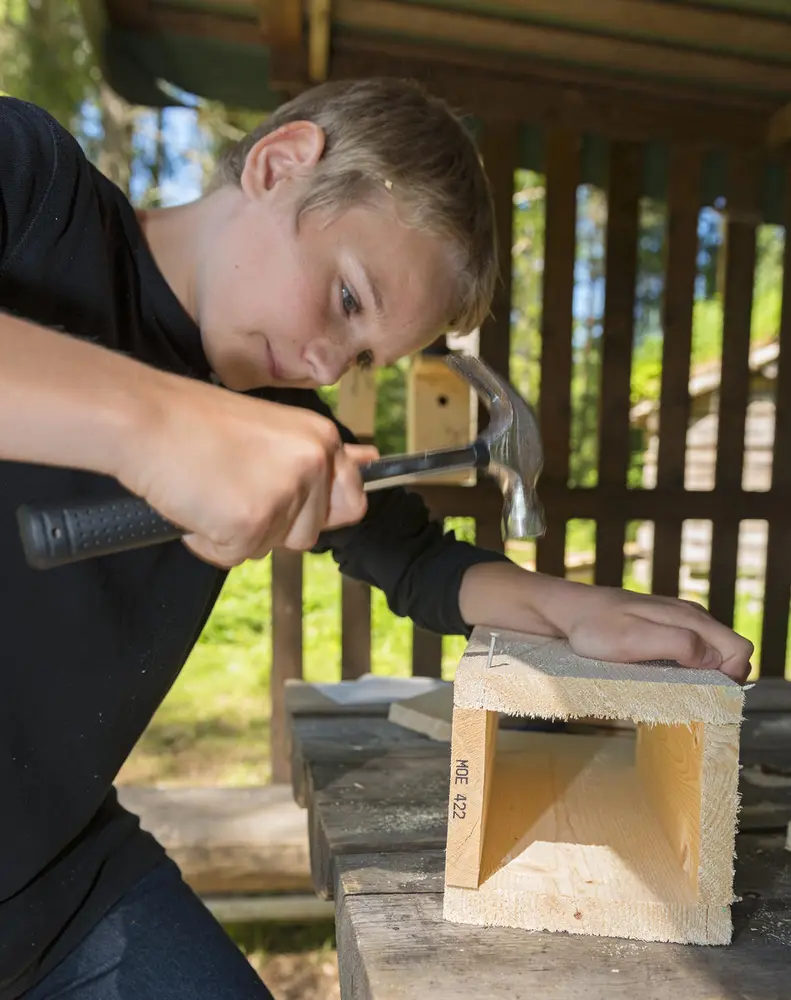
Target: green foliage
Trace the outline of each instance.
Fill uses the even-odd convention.
[[[84,29],[77,0],[38,0],[0,0],[0,91],[33,102],[45,108],[66,127],[79,134],[82,128],[82,104],[96,98],[99,76]]]

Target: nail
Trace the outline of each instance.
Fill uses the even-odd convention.
[[[493,631],[490,635],[490,641],[487,661],[486,665],[487,669],[491,667],[495,648],[495,644],[498,633],[493,633]]]

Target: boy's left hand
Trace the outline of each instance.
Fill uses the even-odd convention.
[[[623,663],[656,660],[670,660],[689,668],[717,669],[739,683],[745,683],[751,671],[752,643],[717,621],[698,605],[680,599],[640,594],[620,589],[586,585],[523,570],[514,564],[490,563],[473,566],[464,575],[460,595],[460,610],[466,622],[496,628],[511,629],[535,634],[566,637],[577,655]]]

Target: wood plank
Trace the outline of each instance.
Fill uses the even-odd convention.
[[[663,354],[659,418],[660,422],[656,487],[684,489],[687,427],[689,422],[690,400],[688,387],[691,353],[694,286],[697,271],[698,223],[701,200],[702,155],[700,148],[691,145],[674,147],[671,151],[667,212],[667,266],[663,304]],[[678,596],[683,519],[683,512],[671,509],[655,523],[651,589],[653,593],[674,597]]]
[[[715,483],[722,491],[739,491],[742,485],[746,413],[749,389],[749,357],[756,250],[756,226],[759,221],[759,161],[755,154],[733,154],[729,163],[727,210],[726,265],[724,297],[722,367],[719,395],[719,412]],[[740,519],[746,515],[735,503],[728,514],[713,519],[711,549],[709,610],[715,618],[727,625],[733,625]]]
[[[442,662],[442,635],[412,625],[412,674],[416,676],[436,678],[441,678]]]
[[[515,186],[515,176],[519,163],[519,126],[513,121],[502,121],[488,115],[484,120],[479,145],[480,152],[491,188],[495,220],[497,257],[499,262],[499,280],[495,288],[489,315],[480,326],[478,356],[507,380],[510,376],[511,313],[513,262],[513,198]],[[476,518],[476,544],[493,551],[504,552],[504,540],[502,534],[502,497],[498,495],[498,507],[490,516]],[[478,427],[484,427],[488,422],[488,415],[483,405],[478,402]]]
[[[777,774],[763,766],[744,766],[740,773],[740,791],[742,798],[739,820],[739,830],[746,832],[783,832],[791,820],[791,776],[787,774]],[[781,758],[784,762],[788,761],[788,751],[784,750]]]
[[[376,715],[386,719],[389,709],[389,701],[354,702],[349,704],[340,704],[309,682],[293,681],[286,684],[285,695],[285,705],[287,713],[291,719],[303,716],[320,716],[335,717]]]
[[[756,491],[718,487],[711,490],[687,490],[670,487],[659,489],[630,489],[624,484],[603,484],[589,488],[569,488],[543,478],[540,482],[541,498],[547,509],[553,509],[557,518],[574,518],[597,519],[613,510],[619,510],[627,520],[658,520],[670,509],[682,511],[685,518],[711,520],[732,517],[735,509],[741,518],[764,520],[783,519],[791,508],[791,491],[779,488],[763,491]],[[501,510],[502,500],[496,488],[434,487],[412,487],[426,502],[433,516],[489,518]]]
[[[498,712],[454,707],[452,734],[450,787],[449,787],[446,885],[467,887],[477,889],[480,881],[483,849],[486,837],[497,743]]]
[[[604,484],[597,488],[571,490],[564,494],[551,488],[551,484],[543,484],[544,503],[557,505],[567,517],[596,518],[608,510],[618,509],[623,511],[627,519],[657,520],[670,506],[684,512],[685,517],[696,519],[728,519],[736,508],[742,518],[749,519],[767,519],[784,515],[788,511],[791,495],[784,490],[759,491],[733,490],[723,486],[710,490],[680,490],[669,488],[658,490],[629,489],[624,486],[608,486]]]
[[[326,80],[328,73],[331,29],[330,22],[331,0],[309,0],[309,21],[308,66],[309,78],[314,83],[320,83]]]
[[[781,678],[761,676],[755,684],[747,688],[745,692],[745,713],[748,720],[758,713],[791,711],[791,682]]]
[[[673,81],[631,76],[627,83],[605,69],[590,70],[560,61],[528,61],[516,54],[449,48],[430,43],[417,43],[340,31],[333,36],[333,56],[329,73],[331,80],[384,74],[418,78],[429,83],[433,91],[476,114],[506,119],[572,125],[593,132],[634,140],[675,139],[718,142],[726,148],[754,148],[765,143],[769,118],[776,108],[776,99],[770,101],[752,94],[711,91],[702,96],[698,88]],[[199,9],[152,7],[144,29],[159,34],[174,34],[187,39],[217,39],[232,44],[257,46],[266,42],[260,26],[251,18],[222,16]]]
[[[477,519],[475,525],[475,543],[478,547],[498,552],[504,552],[504,544],[502,522],[502,498],[500,498],[498,515],[497,519]]]
[[[463,12],[398,3],[391,0],[334,0],[333,23],[342,28],[359,32],[395,33],[408,38],[427,38],[450,45],[464,45],[535,57],[564,60],[568,62],[653,77],[692,81],[707,87],[720,86],[767,92],[781,96],[789,92],[788,68],[761,60],[752,60],[723,54],[675,49],[641,40],[609,37]]]
[[[120,803],[141,819],[141,825],[155,836],[178,865],[191,888],[201,895],[242,893],[309,892],[311,887],[306,814],[293,802],[289,785],[273,785],[247,788],[163,788],[123,786],[117,790]]]
[[[500,268],[500,279],[497,284],[489,316],[480,326],[479,356],[504,378],[509,379],[513,229],[513,200],[516,170],[519,164],[519,130],[515,123],[486,120],[483,125],[479,148],[492,191],[497,241],[497,252]]]
[[[301,0],[259,0],[260,19],[269,47],[269,68],[270,84],[274,90],[283,88],[289,91],[303,87],[307,82],[307,69],[306,52],[303,35],[303,12]]]
[[[760,668],[761,677],[784,677],[788,653],[787,646],[789,608],[791,604],[791,523],[787,514],[783,517],[772,518],[768,525]],[[784,253],[782,303],[779,339],[780,345],[775,391],[775,424],[772,466],[772,488],[791,493],[791,377],[791,168],[785,173],[785,197],[786,239]]]
[[[582,29],[608,35],[627,35],[692,49],[697,48],[737,54],[752,51],[756,58],[776,57],[780,61],[787,61],[791,50],[791,23],[784,18],[753,15],[745,8],[730,10],[719,8],[704,10],[685,4],[669,5],[661,0],[598,0],[594,6],[586,0],[565,0],[561,5],[554,0],[498,0],[498,10],[505,14],[526,19],[537,17],[568,26],[573,30]]]
[[[491,667],[487,667],[489,630],[476,626],[458,666],[454,682],[454,706],[490,710],[537,719],[621,718],[640,723],[687,726],[691,721],[724,725],[741,723],[744,698],[743,687],[717,671],[689,669],[665,663],[613,663],[576,655],[566,639],[532,636],[501,628]]]
[[[338,856],[335,865],[335,880],[334,895],[337,909],[341,908],[346,897],[362,895],[442,893],[444,884],[445,852],[441,850],[423,850],[419,852],[404,852],[378,853]]]
[[[629,432],[630,384],[636,286],[638,229],[643,150],[636,144],[614,143],[611,148],[608,181],[608,205],[605,266],[606,286],[602,341],[602,377],[600,391],[600,407],[598,478],[602,484],[625,485],[629,458],[630,436]],[[595,581],[599,585],[620,587],[623,582],[626,511],[616,509],[608,516],[600,517],[597,523]]]
[[[273,781],[286,783],[290,776],[290,763],[289,727],[285,707],[285,681],[301,679],[303,670],[302,600],[303,590],[303,560],[301,554],[283,549],[272,552],[272,651],[271,692],[272,710],[270,736]]]
[[[442,753],[435,743],[423,735],[402,727],[382,717],[346,716],[342,717],[298,717],[293,720],[291,733],[292,747],[292,790],[296,803],[302,807],[308,806],[309,772],[314,764],[341,764],[353,768],[365,760],[382,757],[390,759],[403,756],[434,756]]]
[[[737,942],[729,948],[691,948],[687,946],[570,937],[500,928],[470,928],[443,920],[441,894],[404,893],[346,897],[336,919],[342,996],[351,1000],[397,1000],[410,995],[431,996],[433,1000],[455,1000],[460,996],[480,996],[492,1000],[524,1000],[550,996],[555,1000],[577,1000],[583,994],[591,1000],[630,1000],[637,995],[657,1000],[733,1000],[737,997],[759,997],[763,1000],[787,1000],[788,949],[791,944],[791,907],[787,900],[761,899],[740,903],[741,929]]]
[[[751,51],[759,58],[775,56],[781,61],[786,60],[791,49],[791,26],[786,19],[768,16],[753,16],[748,9],[737,10],[713,9],[706,11],[685,4],[670,8],[659,0],[599,0],[593,8],[584,0],[565,0],[561,6],[554,0],[499,0],[498,12],[528,22],[535,19],[557,23],[578,31],[581,27],[598,33],[644,37],[690,48],[700,48],[737,53]],[[235,13],[253,7],[255,0],[210,0],[208,5],[219,10],[227,7]]]
[[[447,834],[447,803],[449,783],[449,755],[447,747],[434,743],[438,756],[420,758],[372,759],[350,769],[343,765],[317,765],[311,766],[308,816],[311,868],[314,889],[321,898],[331,898],[334,888],[334,861],[340,855],[444,848]]]
[[[767,133],[767,143],[770,149],[778,149],[787,145],[791,140],[791,102],[784,105],[773,114],[769,122]]]
[[[343,680],[355,679],[371,671],[371,587],[364,582],[342,575],[341,590],[341,676]]]
[[[575,132],[560,127],[549,131],[546,170],[545,236],[541,332],[541,391],[539,405],[539,420],[544,444],[545,460],[539,491],[548,479],[562,489],[568,484],[570,451],[572,346],[574,273],[576,252],[577,189],[580,182],[581,136]],[[550,505],[547,510],[547,531],[536,547],[537,571],[560,577],[565,575],[566,523]]]
[[[388,717],[389,721],[395,725],[426,736],[431,739],[450,743],[452,728],[453,706],[453,686],[450,681],[433,690],[398,703],[391,705]]]
[[[346,898],[356,896],[373,896],[381,894],[442,894],[444,884],[445,855],[443,851],[423,850],[419,852],[392,852],[341,856],[336,861],[335,899],[339,910]],[[737,896],[771,899],[787,899],[791,897],[790,860],[784,853],[784,837],[782,833],[763,834],[741,833],[737,836],[734,887]],[[561,938],[571,949],[579,944],[575,939]]]
[[[376,71],[390,72],[400,66],[402,73],[430,81],[433,89],[451,87],[446,96],[456,95],[456,103],[464,92],[463,106],[506,120],[541,121],[549,127],[564,126],[634,141],[662,138],[690,141],[714,141],[723,143],[725,148],[746,147],[748,134],[758,145],[764,145],[769,119],[776,109],[777,99],[745,91],[702,91],[698,85],[678,80],[659,80],[650,76],[630,75],[627,87],[622,75],[605,67],[596,69],[559,60],[528,61],[516,54],[463,47],[452,49],[435,43],[352,33],[337,29],[333,41],[333,77],[364,76]],[[534,87],[535,106],[528,106],[526,94],[508,93],[502,87],[518,80]],[[552,92],[556,95],[552,115],[543,100]],[[559,84],[565,93],[565,100],[556,92]],[[506,98],[511,96],[519,103],[510,106]],[[726,107],[732,128],[726,129]],[[642,121],[637,111],[643,109]]]

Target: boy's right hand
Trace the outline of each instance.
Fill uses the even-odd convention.
[[[198,557],[227,569],[251,558],[261,558],[277,546],[297,550],[310,550],[323,530],[358,522],[368,509],[358,465],[377,457],[377,449],[361,446],[344,447],[334,423],[317,414],[300,408],[263,401],[190,380],[165,376],[162,391],[147,399],[123,437],[124,442],[114,474],[130,491],[144,498],[158,512],[187,531],[183,541]]]

